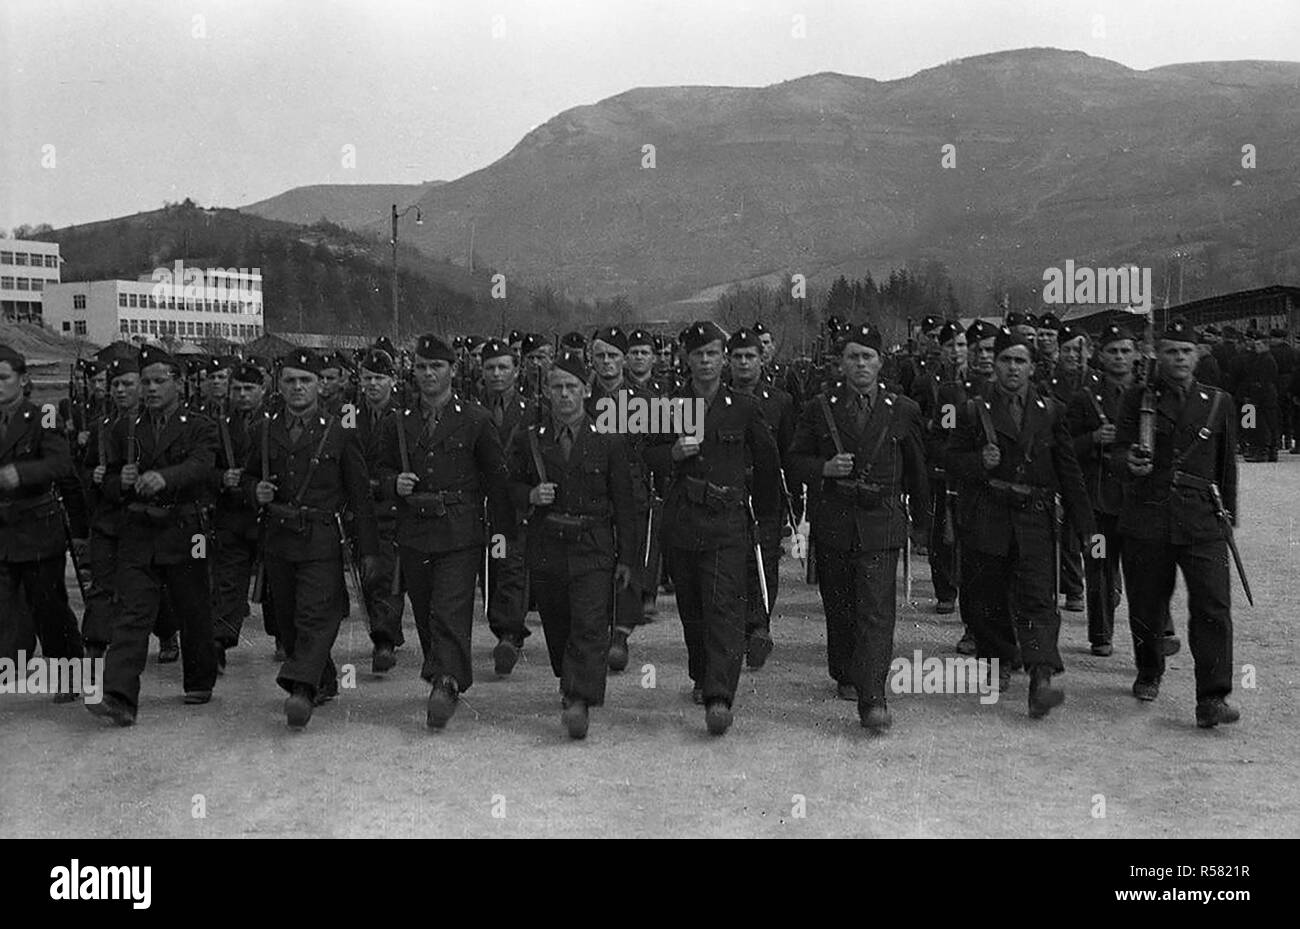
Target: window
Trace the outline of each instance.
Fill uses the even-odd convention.
[[[62,331],[66,333],[71,330],[71,323],[68,321],[62,321]]]
[[[47,268],[58,268],[58,256],[54,255],[46,255],[44,258],[44,266]]]
[[[133,293],[128,295],[128,304],[130,308],[138,308],[138,298],[136,294]]]
[[[138,333],[138,321],[135,319],[131,319],[127,321],[129,324],[129,332],[133,334]]]
[[[16,252],[15,255],[15,264],[21,266],[26,266],[28,263],[28,253]]]
[[[148,323],[149,333],[156,335],[158,334],[158,320],[149,320]]]
[[[15,289],[14,277],[10,276],[0,277],[0,289],[6,289],[10,290]]]
[[[157,309],[158,307],[157,301],[154,295],[150,294],[147,299],[148,301],[148,307],[151,309]]]
[[[14,253],[11,251],[0,251],[0,264],[7,264],[12,265],[14,262]]]
[[[86,309],[86,295],[82,294],[74,295],[73,303],[74,309],[82,310]]]
[[[18,277],[16,280],[16,289],[22,291],[29,290],[29,279],[24,277]]]
[[[128,306],[127,295],[123,293],[118,293],[119,302],[119,306],[124,308]]]
[[[43,291],[45,280],[41,278],[31,278],[31,290],[40,292]]]
[[[75,334],[83,336],[87,334],[87,324],[85,320],[76,320],[74,326],[75,326],[74,330]]]
[[[120,332],[125,334],[130,332],[129,321],[123,318],[120,322]]]

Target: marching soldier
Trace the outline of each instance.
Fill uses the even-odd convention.
[[[510,675],[531,632],[524,623],[529,606],[524,531],[525,508],[516,507],[510,524],[500,527],[506,539],[504,557],[489,559],[486,584],[489,628],[498,641],[493,652],[495,673],[502,676]],[[516,438],[537,422],[537,404],[522,398],[516,386],[517,368],[514,354],[507,344],[497,339],[489,339],[482,347],[484,402],[501,441],[503,453],[508,455]]]
[[[1197,383],[1192,375],[1196,357],[1194,334],[1185,320],[1176,317],[1163,331],[1157,346],[1158,376],[1154,382],[1125,393],[1115,441],[1129,472],[1117,527],[1124,540],[1121,553],[1138,672],[1132,691],[1139,701],[1155,701],[1165,668],[1164,624],[1178,569],[1188,589],[1188,633],[1195,666],[1197,725],[1205,729],[1239,720],[1240,713],[1225,701],[1233,686],[1229,551],[1237,508],[1236,435],[1231,399],[1225,392]]]
[[[293,350],[280,359],[279,389],[284,399],[284,410],[256,425],[244,472],[244,486],[263,513],[266,526],[262,551],[266,586],[270,589],[286,659],[277,675],[277,684],[289,694],[284,705],[287,724],[296,730],[307,726],[314,708],[338,695],[337,673],[330,653],[346,610],[345,561],[349,556],[341,511],[352,510],[359,556],[367,573],[374,571],[378,542],[368,476],[357,432],[323,409],[319,398],[324,359],[309,350]]]
[[[747,550],[751,545],[751,515],[776,519],[780,511],[779,460],[775,443],[756,401],[733,391],[720,381],[726,334],[713,322],[697,322],[688,328],[683,341],[692,380],[676,394],[696,417],[696,435],[654,435],[645,456],[653,471],[673,474],[664,505],[663,533],[669,547],[667,560],[682,621],[695,699],[706,706],[706,724],[711,735],[724,735],[733,721],[732,709],[743,657]],[[753,476],[747,500],[746,473],[751,463]]]
[[[782,478],[779,489],[784,501],[780,513],[760,519],[757,529],[759,546],[763,556],[763,571],[768,601],[765,611],[758,573],[759,567],[754,549],[750,548],[747,559],[748,593],[746,608],[745,641],[746,665],[753,669],[762,669],[774,646],[769,626],[779,589],[779,564],[782,534],[791,514],[791,493],[786,481],[788,464],[786,458],[794,436],[795,420],[792,399],[788,393],[763,381],[761,337],[755,331],[741,328],[727,342],[731,376],[731,389],[736,393],[753,397],[758,403],[765,422],[771,430],[782,465]]]
[[[50,659],[83,657],[81,634],[69,609],[64,581],[65,555],[69,541],[56,488],[75,474],[64,425],[50,409],[49,415],[23,396],[23,384],[28,381],[25,356],[6,345],[0,345],[0,656],[16,662],[18,650],[27,650],[39,640],[43,655]],[[56,702],[71,702],[75,694],[58,694]]]
[[[1062,349],[1064,341],[1061,323],[1054,314],[1048,312],[1042,314],[1035,322],[1035,340],[1034,345],[1036,361],[1034,381],[1038,385],[1049,383],[1057,374],[1062,361]],[[1071,337],[1079,335],[1070,329]]]
[[[995,340],[995,385],[987,399],[971,399],[963,408],[947,452],[948,472],[960,481],[959,504],[963,529],[963,611],[975,637],[979,659],[999,659],[999,691],[1006,691],[1018,652],[1030,676],[1029,715],[1040,718],[1064,701],[1064,693],[1050,683],[1053,674],[1064,670],[1058,648],[1060,622],[1055,589],[1057,513],[1056,498],[1059,493],[1069,520],[1085,536],[1093,533],[1091,510],[1062,409],[1040,395],[1030,382],[1033,365],[1027,338],[1004,327]]]
[[[828,667],[841,698],[856,698],[861,726],[877,732],[888,729],[893,721],[885,698],[885,684],[893,652],[898,561],[909,528],[904,493],[917,502],[929,499],[920,410],[914,401],[885,389],[878,380],[883,358],[880,332],[868,326],[855,326],[840,339],[841,387],[831,395],[824,394],[804,405],[789,455],[795,478],[818,490],[809,505],[820,592],[826,614]],[[921,509],[918,522],[924,528],[928,521]]]
[[[180,400],[181,365],[164,350],[146,346],[139,358],[144,412],[140,417],[121,416],[113,426],[103,487],[106,498],[124,509],[118,547],[116,583],[121,602],[104,665],[103,701],[87,708],[119,726],[132,726],[138,713],[140,678],[147,659],[148,638],[166,594],[179,621],[185,704],[199,705],[210,701],[217,674],[209,586],[210,539],[205,513],[218,445],[215,423],[204,416],[183,411]]]
[[[347,402],[346,393],[347,384],[344,378],[345,368],[338,352],[330,352],[319,356],[322,367],[319,376],[319,404],[321,413],[341,417],[343,404]]]
[[[660,396],[664,395],[656,381],[653,369],[655,362],[654,339],[646,330],[636,329],[628,333],[627,340],[628,346],[627,350],[625,376],[629,384],[641,388],[649,395]]]
[[[362,576],[364,605],[372,644],[372,672],[378,674],[391,670],[396,664],[396,648],[404,644],[402,625],[405,601],[399,585],[394,585],[394,577],[398,570],[397,536],[397,500],[383,498],[380,485],[381,443],[384,424],[401,416],[401,411],[394,394],[396,369],[391,355],[382,349],[374,349],[364,354],[359,362],[362,400],[355,408],[357,430],[366,465],[379,539],[379,547],[369,570]],[[352,535],[356,538],[354,525]]]
[[[457,708],[460,697],[472,684],[471,643],[475,584],[487,539],[488,525],[505,534],[515,521],[507,490],[507,475],[499,437],[488,412],[479,405],[464,401],[451,390],[456,367],[454,349],[437,336],[425,335],[416,343],[414,372],[419,395],[415,404],[384,424],[381,436],[380,473],[382,496],[399,501],[397,532],[401,574],[410,597],[424,655],[421,677],[431,685],[425,720],[431,729],[444,729]],[[490,518],[485,521],[485,500]]]
[[[517,509],[528,508],[527,561],[544,629],[552,669],[561,682],[562,720],[571,739],[586,738],[590,709],[604,703],[614,589],[631,590],[638,532],[633,496],[633,479],[623,434],[599,431],[584,406],[588,371],[580,355],[564,354],[548,373],[551,421],[525,427],[513,437],[510,462],[511,492]],[[600,338],[595,344],[597,356],[608,342]]]
[[[1049,331],[1053,334],[1048,344],[1055,354],[1055,367],[1048,369],[1039,367],[1049,372],[1035,385],[1042,394],[1050,396],[1065,410],[1080,391],[1097,391],[1102,377],[1087,366],[1088,340],[1086,333],[1067,325],[1056,329],[1040,329],[1040,333]],[[1067,523],[1063,523],[1059,532],[1061,541],[1060,548],[1059,573],[1061,591],[1065,596],[1064,609],[1071,612],[1083,612],[1085,608],[1082,541],[1080,535]],[[1056,323],[1049,313],[1042,318]]]
[[[1265,335],[1256,329],[1247,333],[1247,352],[1242,358],[1237,384],[1237,398],[1241,401],[1244,412],[1247,405],[1252,407],[1254,426],[1247,431],[1247,462],[1277,462],[1278,423],[1277,362],[1271,353]]]

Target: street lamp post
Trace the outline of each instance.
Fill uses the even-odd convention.
[[[416,225],[422,225],[422,215],[418,206],[410,206],[399,212],[397,204],[393,203],[391,212],[392,232],[391,236],[392,258],[391,281],[392,313],[392,331],[391,338],[395,349],[399,344],[398,274],[398,220],[412,210],[416,212]]]

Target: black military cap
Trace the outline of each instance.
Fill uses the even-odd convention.
[[[966,332],[968,343],[977,343],[982,340],[995,337],[998,329],[995,325],[982,319],[976,319],[967,327]]]
[[[928,333],[943,326],[945,321],[942,317],[935,315],[926,315],[921,322],[921,331]]]
[[[857,344],[874,349],[879,354],[882,350],[882,339],[880,331],[874,327],[864,324],[850,326],[841,332],[837,344],[841,349],[850,344]]]
[[[302,348],[297,348],[284,353],[278,360],[281,370],[289,368],[310,372],[319,376],[326,366],[324,358],[313,350]]]
[[[265,384],[265,371],[259,367],[249,362],[244,362],[236,367],[232,372],[231,378],[232,382],[260,385]]]
[[[1056,316],[1049,312],[1041,315],[1036,322],[1036,328],[1043,329],[1060,330],[1062,325]]]
[[[141,371],[152,365],[161,364],[169,366],[179,371],[180,366],[176,358],[162,348],[150,345],[145,345],[140,352],[139,363]]]
[[[959,323],[955,322],[946,322],[939,331],[937,339],[940,344],[945,344],[954,340],[957,335],[963,331]]]
[[[731,335],[726,344],[726,348],[728,352],[733,352],[739,349],[746,348],[760,348],[760,343],[758,337],[758,333],[754,330],[747,328],[741,328]]]
[[[593,333],[592,338],[593,343],[598,340],[617,348],[625,355],[628,348],[628,341],[627,337],[620,328],[613,326],[597,330]]]
[[[1249,340],[1258,340],[1264,338],[1262,332],[1253,326],[1247,330],[1245,337]]]
[[[93,377],[100,371],[100,366],[95,360],[78,358],[76,362],[76,369],[86,377]]]
[[[1086,331],[1080,328],[1077,329],[1069,324],[1061,326],[1055,328],[1058,334],[1058,344],[1063,346],[1080,337],[1087,337]],[[1052,327],[1041,327],[1044,328],[1054,328]]]
[[[500,357],[514,357],[514,353],[510,344],[503,340],[496,338],[489,338],[483,343],[481,355],[482,361],[486,362],[490,359]]]
[[[246,364],[250,364],[260,369],[264,374],[271,370],[272,364],[270,359],[261,355],[251,355],[245,361]]]
[[[462,337],[454,337],[452,344],[453,349],[459,350],[465,347],[466,343],[466,339]]]
[[[767,333],[769,331],[761,321],[755,321],[752,327],[750,327],[754,334],[760,336]]]
[[[484,336],[477,335],[466,336],[465,345],[467,351],[472,352],[482,346],[486,340]]]
[[[376,339],[371,348],[387,352],[391,358],[396,358],[398,353],[393,343],[389,337],[385,336],[381,336]]]
[[[138,354],[137,349],[128,343],[119,341],[111,343],[107,346],[97,352],[95,356],[99,362],[106,364],[117,357],[128,357],[135,358]]]
[[[627,342],[629,351],[633,347],[641,345],[657,349],[656,338],[646,331],[642,329],[634,329],[628,335]]]
[[[1112,323],[1104,328],[1101,333],[1099,339],[1099,345],[1103,348],[1107,345],[1116,341],[1133,340],[1133,335],[1126,329],[1116,324]]]
[[[838,334],[843,326],[843,322],[838,316],[832,315],[826,319],[826,329],[833,335]]]
[[[1204,327],[1204,333],[1208,335],[1213,335],[1217,336],[1221,335],[1220,328],[1212,324]]]
[[[520,350],[522,356],[526,356],[548,345],[549,341],[540,334],[532,333],[528,333],[523,337]]]
[[[995,336],[994,351],[996,357],[1009,348],[1021,346],[1031,349],[1029,341],[1024,335],[1017,333],[1008,326],[1003,326]]]
[[[8,345],[0,344],[0,363],[9,363],[16,371],[25,368],[26,360],[22,354]]]
[[[590,373],[583,356],[577,352],[563,352],[555,362],[554,367],[569,373],[586,383]]]
[[[105,369],[108,382],[111,384],[114,379],[125,374],[138,374],[140,370],[138,358],[131,356],[121,355],[114,358],[108,362]]]
[[[1176,317],[1169,321],[1160,335],[1160,340],[1179,342],[1195,342],[1196,338],[1193,328],[1184,317]]]
[[[561,337],[561,346],[566,348],[575,349],[584,349],[586,346],[586,341],[582,335],[576,331],[572,331]]]
[[[363,355],[359,362],[359,368],[384,376],[394,376],[396,369],[392,355],[383,349],[373,348]]]
[[[1197,344],[1210,344],[1211,340],[1209,338],[1207,332],[1203,329],[1199,328],[1194,330]]]
[[[507,340],[511,345],[521,342],[523,335],[520,330],[512,329]]]
[[[1004,320],[1004,327],[1009,328],[1029,324],[1033,325],[1030,317],[1025,313],[1013,311],[1006,314]]]
[[[714,341],[719,341],[725,344],[727,340],[727,335],[714,321],[696,321],[683,332],[682,345],[685,350],[690,353]]]
[[[221,370],[230,370],[239,364],[239,360],[233,356],[228,355],[214,357],[211,361],[211,370],[215,372]]]
[[[442,338],[434,334],[426,334],[419,337],[416,344],[415,353],[419,357],[430,360],[442,360],[451,363],[455,363],[456,355],[453,347],[448,345]]]

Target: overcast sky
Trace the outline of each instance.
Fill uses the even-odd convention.
[[[306,184],[408,182],[459,177],[502,157],[528,130],[572,106],[589,104],[633,87],[690,84],[760,86],[824,70],[892,80],[955,58],[1014,48],[1044,46],[1081,50],[1138,69],[1189,61],[1253,59],[1296,60],[1300,26],[1299,0],[531,0],[0,0],[0,228],[45,221],[60,226],[148,210],[190,196],[202,205],[239,206]],[[355,145],[355,166],[344,166],[344,150]]]

